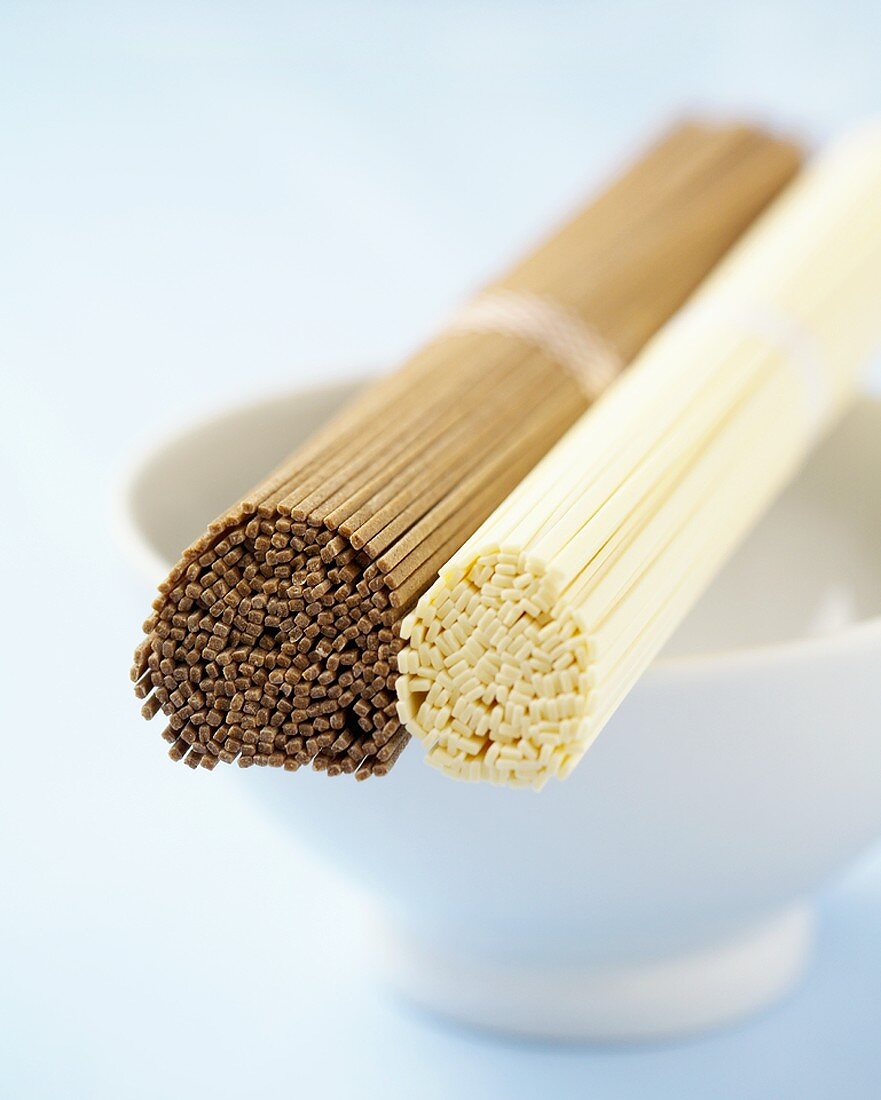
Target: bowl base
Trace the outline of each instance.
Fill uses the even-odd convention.
[[[790,908],[739,937],[688,953],[628,966],[598,967],[575,963],[527,966],[507,960],[474,959],[441,952],[434,944],[402,939],[399,932],[386,931],[382,956],[383,977],[397,993],[424,1008],[470,1025],[533,1038],[561,1041],[622,1042],[674,1038],[734,1022],[767,1005],[786,993],[804,970],[813,942],[814,914],[806,905]]]

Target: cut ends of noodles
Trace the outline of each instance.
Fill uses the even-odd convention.
[[[565,779],[586,748],[587,727],[584,721],[593,677],[592,642],[576,609],[559,600],[559,584],[542,562],[517,549],[503,548],[483,551],[469,566],[448,576],[404,623],[402,633],[408,645],[399,658],[399,715],[409,728],[416,728],[428,749],[428,762],[457,778],[540,788],[550,775]]]

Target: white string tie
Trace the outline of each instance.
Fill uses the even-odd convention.
[[[466,305],[456,314],[448,327],[449,332],[496,332],[520,338],[538,347],[568,372],[576,381],[591,402],[600,395],[621,371],[623,364],[620,356],[590,325],[551,300],[534,293],[501,289],[483,293]]]

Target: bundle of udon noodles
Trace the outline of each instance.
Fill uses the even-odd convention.
[[[163,712],[171,757],[210,768],[220,761],[281,766],[293,770],[308,762],[331,773],[385,774],[409,738],[397,717],[395,687],[399,620],[436,576],[438,569],[504,498],[693,290],[707,272],[797,170],[800,158],[793,145],[747,127],[687,124],[677,128],[539,249],[476,299],[434,340],[344,411],[243,499],[232,505],[185,554],[161,587],[132,671],[146,718]]]
[[[680,314],[653,340],[620,382],[595,405],[448,563],[402,627],[409,646],[400,653],[400,716],[428,748],[428,761],[453,777],[538,788],[551,776],[565,779],[714,574],[853,394],[861,366],[881,340],[881,128],[852,136],[807,170],[765,214]]]

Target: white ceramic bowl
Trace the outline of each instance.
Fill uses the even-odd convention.
[[[387,779],[359,784],[314,773],[252,769],[240,775],[240,790],[375,898],[385,976],[421,1004],[476,1024],[552,1038],[626,1039],[680,1034],[741,1016],[783,993],[798,976],[810,952],[813,894],[881,832],[881,401],[865,397],[826,443],[742,549],[635,689],[567,783],[550,783],[540,794],[455,783],[423,764],[421,747],[413,742]],[[260,477],[353,392],[349,384],[294,392],[229,412],[164,441],[137,464],[126,484],[120,518],[127,545],[155,582],[207,521]]]

